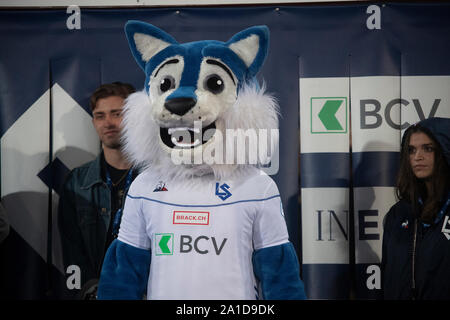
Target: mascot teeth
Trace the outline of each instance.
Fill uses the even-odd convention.
[[[193,128],[181,127],[179,128],[170,128],[169,127],[168,132],[171,136],[174,132],[181,131],[187,131],[185,130],[193,131],[195,133],[200,133],[200,129],[195,127]]]
[[[185,148],[192,148],[198,146],[200,143],[200,139],[196,138],[200,132],[200,128],[191,128],[184,127],[180,128],[169,128],[168,130],[168,134],[171,135],[171,141],[176,147]],[[189,142],[186,142],[187,138],[186,140],[185,138],[187,132],[189,134],[188,139]],[[193,144],[192,140],[194,140]]]
[[[160,136],[163,143],[170,148],[194,148],[209,141],[214,134],[216,127],[214,121],[213,123],[203,128],[195,126],[193,128],[187,127],[164,128],[160,128]],[[210,129],[214,130],[213,133],[207,132]]]

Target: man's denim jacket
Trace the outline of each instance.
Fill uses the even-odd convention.
[[[107,233],[111,217],[111,192],[107,185],[103,180],[101,167],[102,153],[96,159],[72,170],[66,178],[60,197],[58,213],[58,223],[61,236],[64,265],[65,270],[69,265],[75,265],[79,267],[81,272],[81,287],[88,281],[94,279],[98,280],[105,251],[105,245],[107,237]]]

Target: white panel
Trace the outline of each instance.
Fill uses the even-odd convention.
[[[62,88],[57,83],[52,87],[53,125],[53,156],[58,158],[70,169],[72,169],[94,159],[98,154],[100,150],[100,144],[98,136],[93,126],[91,116]]]
[[[400,99],[400,77],[378,76],[380,77],[356,77],[351,79],[351,98],[352,130],[352,148],[353,152],[375,151],[388,151],[395,152],[399,150],[400,138],[399,129],[391,125],[394,124],[400,125],[400,104],[394,101]]]
[[[391,207],[396,201],[394,187],[365,187],[363,188],[354,188],[355,235],[355,259],[356,263],[367,263],[369,264],[381,262],[383,229],[383,219]],[[368,238],[379,238],[377,239],[366,239]],[[360,219],[363,224],[360,224]]]
[[[40,192],[47,190],[47,186],[36,175],[47,165],[49,158],[49,93],[47,91],[13,124],[1,138],[1,146],[2,150],[1,155],[2,197],[12,193],[25,191]]]
[[[300,103],[301,153],[324,152],[349,152],[349,103],[348,99],[349,89],[349,80],[346,78],[302,78],[299,80],[300,90]],[[334,116],[340,127],[339,129],[327,128],[319,116],[324,110],[324,105],[330,101],[339,101],[340,104]]]
[[[98,136],[93,126],[91,116],[62,88],[56,83],[52,88],[53,135],[53,159],[57,158],[63,162],[66,167],[70,170],[92,160],[99,154],[100,148],[100,144]],[[57,209],[59,198],[57,193],[53,192],[52,200],[53,224],[53,228],[52,232],[53,238],[53,263],[60,272],[65,273],[62,258],[62,253],[58,223]]]
[[[349,196],[348,189],[344,188],[303,188],[301,192],[302,202],[302,247],[303,263],[308,264],[320,263],[339,264],[345,264],[349,262],[348,224]],[[334,212],[334,216],[331,212]],[[341,226],[339,226],[338,220]]]
[[[49,94],[47,90],[8,130],[1,138],[1,156],[2,202],[7,212],[10,223],[14,230],[46,261],[48,201],[48,188],[37,175],[47,166],[49,159]]]
[[[420,120],[419,113],[422,113],[425,118],[429,117],[434,105],[436,106],[434,117],[439,117],[450,118],[450,76],[411,76],[409,77],[402,77],[401,86],[401,92],[402,98],[406,100],[409,104],[402,108],[401,114],[402,124],[414,124]]]

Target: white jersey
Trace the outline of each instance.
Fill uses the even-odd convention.
[[[203,183],[187,184],[173,182],[169,184],[159,180],[148,171],[139,175],[131,185],[126,201],[118,238],[122,242],[143,249],[151,249],[151,261],[147,295],[148,299],[256,299],[258,294],[258,286],[253,272],[252,257],[254,250],[288,243],[288,234],[278,189],[273,180],[261,171],[255,170],[255,174],[243,178],[221,181],[207,180],[203,179]]]

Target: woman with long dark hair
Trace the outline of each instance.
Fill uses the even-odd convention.
[[[383,291],[385,299],[450,299],[450,209],[450,119],[442,118],[429,118],[409,127],[404,133],[401,146],[400,163],[396,189],[399,200],[385,216],[382,253],[382,265]]]

